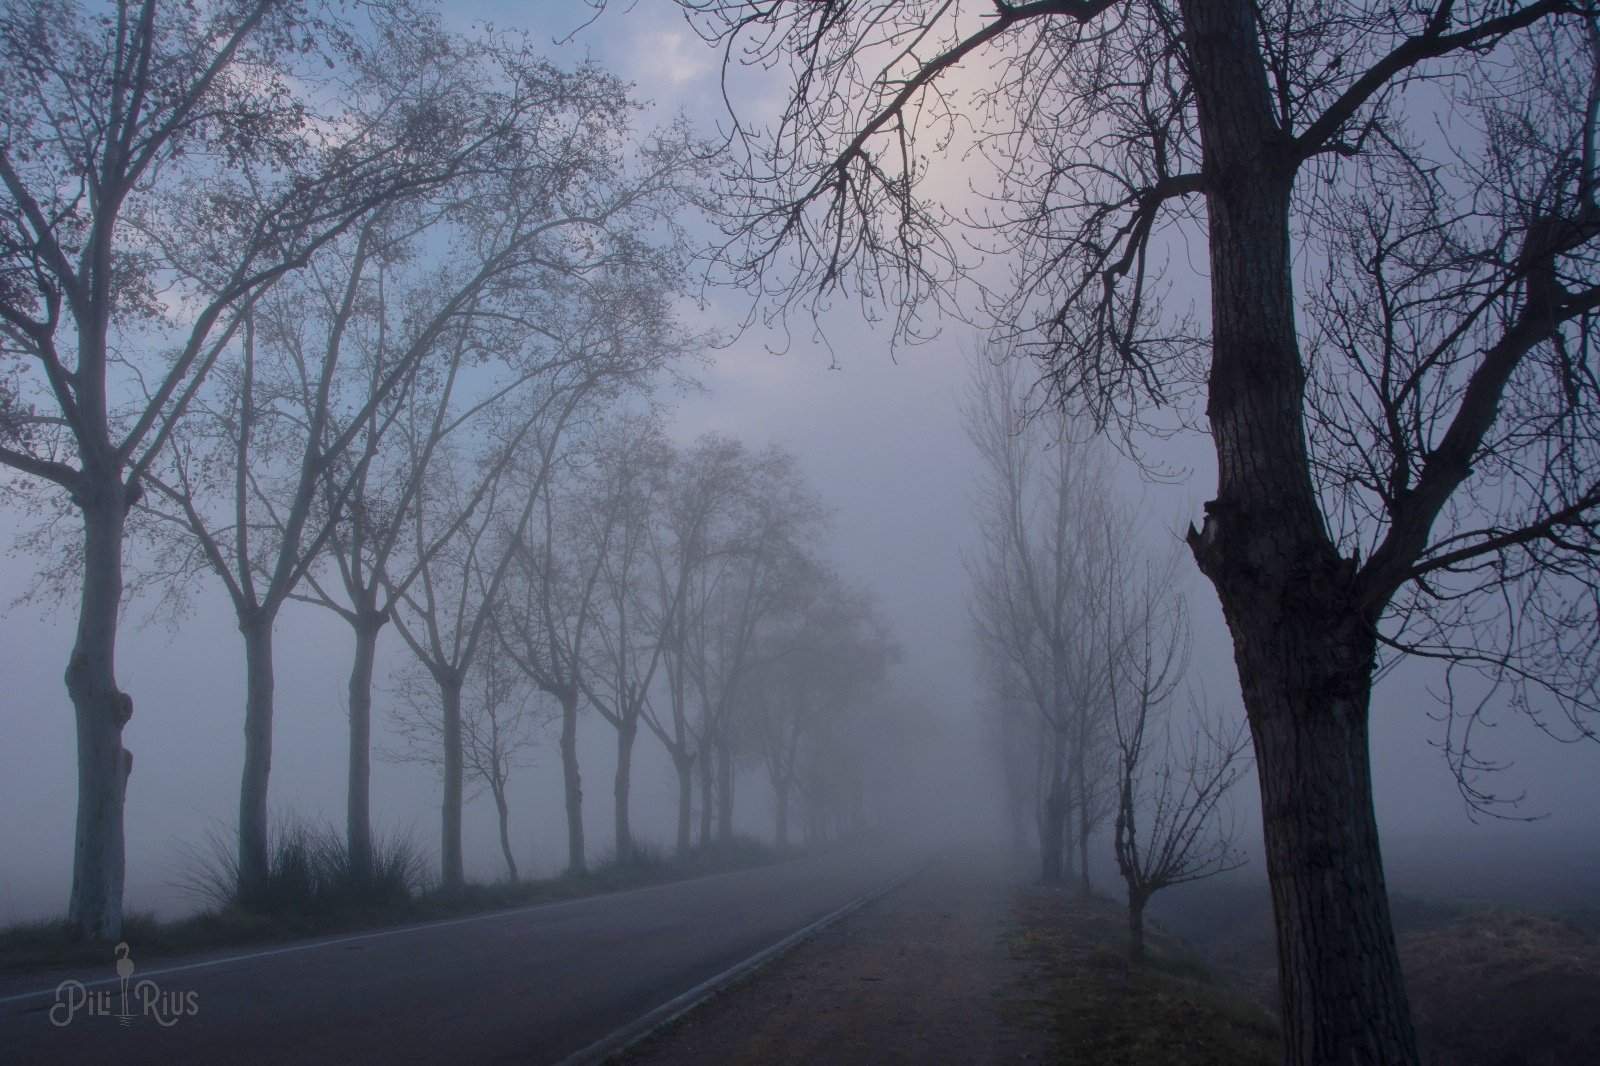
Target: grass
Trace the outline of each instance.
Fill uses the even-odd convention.
[[[1282,1059],[1277,1021],[1242,992],[1231,987],[1176,941],[1147,928],[1147,960],[1137,965],[1128,960],[1126,912],[1121,905],[1102,898],[1085,899],[1064,892],[1038,889],[1028,892],[1021,905],[1021,931],[1011,945],[1015,954],[1035,964],[1049,993],[1049,1004],[1061,1063],[1094,1063],[1098,1066],[1273,1066]]]
[[[779,852],[744,837],[699,848],[680,860],[642,843],[626,858],[603,857],[582,874],[516,882],[472,883],[448,892],[427,880],[424,853],[407,837],[394,837],[375,843],[375,877],[364,885],[353,884],[342,839],[332,829],[290,818],[284,820],[272,843],[267,890],[247,904],[239,900],[236,856],[229,841],[218,833],[189,855],[189,866],[177,882],[207,905],[199,914],[164,922],[144,913],[125,915],[123,937],[140,959],[407,924],[612,892],[779,861]],[[80,941],[63,919],[24,923],[0,930],[0,972],[21,972],[106,962],[106,945]]]
[[[1402,936],[1400,950],[1425,1062],[1439,1066],[1557,1066],[1593,1061],[1600,1039],[1600,938],[1582,918],[1484,907],[1464,912],[1455,920]]]
[[[1548,912],[1393,892],[1390,902],[1423,1062],[1429,1066],[1564,1066],[1595,1061],[1594,1049],[1600,1046],[1600,909],[1592,907]],[[1219,960],[1231,992],[1245,991],[1261,1006],[1277,1002],[1277,978],[1269,900],[1263,894],[1236,907],[1211,904],[1205,939],[1208,957]]]
[[[190,852],[188,867],[176,884],[216,911],[237,907],[268,917],[307,916],[402,905],[425,888],[427,864],[425,853],[411,837],[402,835],[381,836],[373,842],[373,868],[367,877],[358,877],[353,869],[344,837],[331,827],[290,816],[279,820],[269,847],[269,868],[265,885],[247,900],[241,892],[237,851],[229,837],[217,831],[209,835],[205,848]]]

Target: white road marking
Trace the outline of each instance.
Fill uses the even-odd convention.
[[[664,1003],[601,1039],[561,1060],[556,1066],[592,1066],[606,1061],[641,1042],[670,1025],[718,992],[744,978],[859,909],[894,891],[924,869],[928,863],[922,862],[908,872],[862,895]]]
[[[320,940],[308,941],[279,947],[138,972],[140,978],[152,978],[360,942],[497,919],[514,917],[531,912],[574,906],[612,898],[663,890],[693,882],[699,882],[772,868],[756,866],[614,892],[603,892],[565,900],[549,901],[511,909],[489,911],[461,917],[390,928]],[[55,995],[60,987],[60,982],[53,986],[37,990],[0,996],[0,1006]],[[78,981],[85,989],[116,984],[121,980],[114,975],[109,977]]]

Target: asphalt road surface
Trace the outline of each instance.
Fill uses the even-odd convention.
[[[765,867],[625,892],[422,925],[139,966],[135,948],[125,1016],[115,959],[94,971],[6,979],[0,985],[0,1064],[271,1063],[552,1063],[588,1046],[802,927],[905,874],[917,863],[913,853],[879,843]]]

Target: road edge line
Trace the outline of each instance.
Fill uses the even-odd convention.
[[[929,862],[923,861],[901,876],[860,896],[660,1005],[595,1042],[558,1061],[556,1066],[591,1066],[606,1062],[643,1042],[671,1025],[720,992],[739,982],[853,913],[896,890],[927,868]]]
[[[755,865],[620,889],[474,912],[448,917],[293,940],[270,947],[183,961],[184,954],[169,956],[170,964],[139,972],[142,978],[152,978],[371,940],[503,918],[515,917],[537,911],[582,905],[601,899],[649,892],[701,881],[733,876],[757,870],[769,869],[794,859],[782,859],[779,863]],[[54,986],[0,995],[0,1007],[57,994],[63,981],[74,980],[73,974],[87,975],[87,964],[75,964],[54,971],[63,978]],[[117,984],[120,978],[112,976],[76,981],[86,989]],[[49,975],[50,969],[38,971]],[[205,955],[204,950],[192,954]]]

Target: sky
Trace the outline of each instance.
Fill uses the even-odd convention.
[[[930,344],[891,351],[888,335],[848,307],[829,316],[827,347],[799,328],[788,342],[756,325],[712,356],[700,375],[704,388],[676,401],[671,432],[680,441],[714,429],[760,447],[772,442],[790,449],[834,514],[829,550],[840,571],[874,589],[904,651],[898,678],[911,697],[940,719],[928,732],[974,745],[970,711],[977,695],[962,555],[972,547],[971,505],[977,467],[958,414],[968,351],[981,341],[969,326],[952,320]],[[188,614],[174,622],[154,616],[155,602],[130,603],[119,649],[119,677],[137,707],[125,739],[135,758],[127,808],[129,907],[175,913],[192,904],[174,887],[207,835],[232,832],[242,751],[242,649],[231,611],[215,588],[204,584]],[[16,605],[39,561],[14,550],[0,567],[0,924],[57,913],[64,905],[70,877],[74,774],[72,713],[61,680],[72,635],[72,606]],[[1525,840],[1593,836],[1600,799],[1600,753],[1591,745],[1558,745],[1519,719],[1506,718],[1487,740],[1486,753],[1511,763],[1500,790],[1529,792],[1522,813],[1550,815],[1536,824],[1476,826],[1468,820],[1444,762],[1430,742],[1439,736],[1425,672],[1403,668],[1384,682],[1374,700],[1373,760],[1381,825],[1393,841],[1429,835],[1475,847],[1513,835]],[[344,759],[343,695],[350,643],[344,623],[308,607],[290,604],[278,626],[278,700],[271,810],[342,824]],[[690,33],[670,1],[643,0],[613,9],[552,54],[566,60],[585,53],[634,81],[659,122],[681,109],[708,131],[719,117],[718,56]],[[1172,484],[1150,485],[1128,466],[1119,475],[1120,491],[1142,502],[1152,538],[1175,537],[1199,515],[1213,478],[1209,441],[1197,434],[1164,444],[1158,455],[1190,475]],[[565,860],[558,766],[553,739],[513,781],[513,833],[528,873],[553,873]],[[428,768],[376,761],[373,805],[380,829],[436,841],[438,790]],[[1195,628],[1194,675],[1218,705],[1240,714],[1231,653],[1214,596],[1196,573],[1186,582]],[[670,840],[674,800],[667,766],[652,738],[641,738],[634,815],[642,836]],[[578,4],[453,5],[451,18],[529,27],[551,39],[575,27]],[[585,727],[586,821],[598,851],[609,834],[609,755],[603,724]],[[498,860],[491,805],[480,799],[466,814],[469,874],[494,877]],[[719,326],[738,319],[742,305],[733,294],[713,293],[708,315]],[[0,501],[0,545],[28,529],[30,518]],[[379,677],[406,653],[391,631],[384,634]],[[1239,801],[1246,834],[1259,834],[1248,790]],[[377,746],[389,745],[380,679]],[[752,805],[743,828],[761,832],[765,813]],[[959,185],[959,160],[938,180]]]

